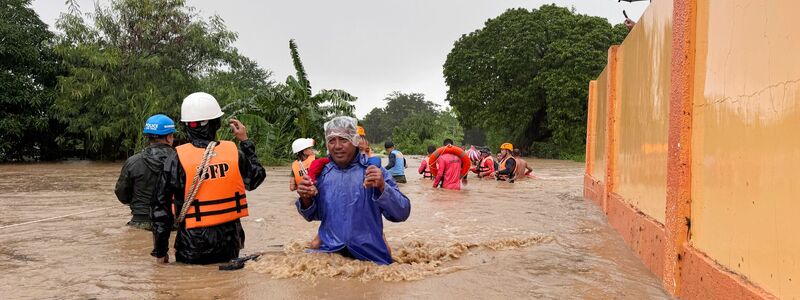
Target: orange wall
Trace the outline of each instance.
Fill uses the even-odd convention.
[[[800,0],[704,0],[698,2],[697,39],[693,129],[692,134],[692,213],[691,244],[734,272],[740,273],[780,298],[800,298],[800,184],[795,173],[800,167],[800,19],[796,16],[800,9]]]
[[[587,172],[585,194],[602,205],[610,223],[672,295],[690,299],[729,299],[800,298],[800,184],[794,174],[800,167],[800,20],[800,0],[654,0],[622,45],[609,49],[609,63],[597,79],[587,127],[591,141],[587,146]]]
[[[665,216],[667,157],[668,109],[670,94],[670,86],[672,11],[672,1],[655,1],[648,8],[638,23],[626,38],[619,53],[619,95],[617,124],[619,145],[618,150],[615,192],[639,210],[663,224]]]
[[[594,109],[595,113],[593,128],[594,132],[593,141],[594,150],[592,154],[592,158],[587,158],[592,160],[591,176],[596,180],[605,181],[606,173],[606,160],[605,141],[606,131],[607,109],[607,96],[608,66],[602,72],[596,81],[597,88],[595,105]]]

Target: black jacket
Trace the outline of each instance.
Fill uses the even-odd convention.
[[[130,206],[131,212],[134,221],[150,221],[150,202],[153,197],[163,169],[163,164],[165,160],[170,154],[174,154],[175,150],[168,145],[162,144],[154,144],[147,147],[141,152],[134,155],[127,159],[120,173],[115,189],[115,194],[120,202]]]
[[[239,252],[244,246],[245,236],[240,221],[236,220],[231,222],[209,227],[186,229],[184,223],[180,224],[175,241],[176,261],[187,263],[200,264],[223,262],[238,257]],[[165,161],[161,179],[158,185],[158,192],[151,203],[153,224],[154,248],[150,255],[161,258],[167,254],[169,239],[175,217],[172,210],[174,198],[174,206],[179,209],[183,204],[186,182],[186,175],[176,153],[172,153]],[[255,145],[249,140],[240,143],[239,157],[238,161],[239,169],[247,191],[253,190],[261,184],[266,176],[265,170],[261,165],[256,155]],[[210,141],[194,139],[192,145],[199,148],[205,148]]]

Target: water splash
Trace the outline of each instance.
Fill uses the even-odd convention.
[[[396,263],[386,266],[381,266],[373,263],[347,258],[337,254],[317,253],[304,253],[306,242],[294,241],[286,245],[283,253],[276,255],[265,255],[260,260],[248,263],[246,269],[269,275],[274,278],[292,278],[296,277],[308,280],[313,280],[320,277],[351,279],[357,279],[363,281],[379,280],[386,281],[408,281],[419,280],[431,276],[447,274],[472,267],[465,265],[454,265],[449,262],[454,262],[478,250],[489,250],[494,251],[518,249],[551,242],[554,237],[546,235],[530,235],[532,236],[516,237],[477,242],[454,241],[447,244],[438,244],[420,240],[411,240],[393,249],[393,259]]]

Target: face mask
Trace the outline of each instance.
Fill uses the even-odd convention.
[[[222,124],[219,118],[216,119],[200,122],[190,122],[184,123],[188,133],[189,137],[193,140],[197,139],[201,140],[212,141],[216,139],[216,134]]]

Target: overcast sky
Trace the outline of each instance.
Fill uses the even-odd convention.
[[[621,23],[624,19],[621,11],[625,9],[630,17],[637,21],[649,2],[620,3],[616,0],[393,0],[302,0],[288,1],[204,0],[187,0],[188,5],[196,7],[204,17],[216,14],[223,18],[228,28],[238,33],[238,41],[234,44],[243,54],[254,59],[263,67],[272,71],[274,80],[281,82],[294,71],[288,49],[288,40],[293,37],[298,44],[301,56],[314,91],[327,88],[343,89],[358,97],[355,114],[361,118],[374,107],[383,107],[385,95],[393,91],[424,93],[429,100],[444,106],[447,88],[442,73],[442,66],[455,41],[462,35],[481,28],[486,20],[497,16],[509,8],[537,8],[543,4],[555,3],[561,6],[574,7],[579,13],[605,17],[612,23]],[[65,10],[64,0],[33,0],[33,7],[44,21],[52,26],[61,12]],[[93,11],[95,0],[78,0],[84,13]],[[109,1],[99,0],[101,6]]]

